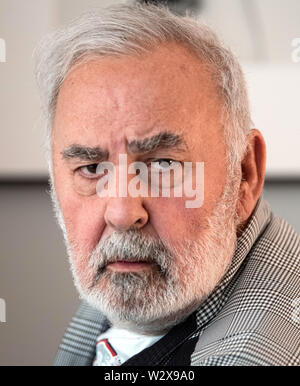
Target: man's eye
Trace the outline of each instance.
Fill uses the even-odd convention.
[[[159,159],[151,162],[151,167],[158,171],[167,171],[173,169],[174,169],[180,165],[181,165],[180,162],[172,160],[173,159]]]
[[[95,178],[100,176],[101,175],[97,173],[97,170],[98,164],[92,164],[84,166],[83,166],[78,169],[79,173],[84,177],[89,178]]]

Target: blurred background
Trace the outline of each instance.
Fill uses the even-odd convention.
[[[63,333],[79,302],[77,293],[73,285],[62,237],[53,217],[47,183],[47,171],[43,151],[44,131],[41,123],[38,97],[34,79],[32,54],[35,46],[42,36],[89,9],[123,2],[107,0],[0,0],[0,130],[1,140],[0,163],[0,298],[5,300],[6,308],[5,323],[0,317],[0,365],[51,365]],[[270,203],[274,212],[284,218],[299,232],[300,227],[300,0],[198,0],[175,1],[164,1],[175,13],[184,14],[187,8],[207,22],[234,51],[241,61],[248,81],[253,119],[256,126],[264,135],[267,146],[267,175],[263,195]],[[3,300],[0,305],[3,309]]]

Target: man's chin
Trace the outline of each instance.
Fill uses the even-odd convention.
[[[102,294],[109,294],[113,297],[117,293],[123,299],[131,298],[140,293],[144,295],[150,295],[146,292],[152,293],[161,288],[165,288],[168,286],[170,279],[163,270],[160,270],[156,263],[131,263],[125,264],[117,262],[108,265],[95,275],[95,278],[89,288]],[[133,264],[132,269],[130,266]]]
[[[91,294],[85,299],[89,304],[100,311],[110,322],[113,326],[147,334],[160,334],[166,332],[176,325],[185,320],[192,312],[196,310],[200,303],[199,299],[178,309],[178,304],[175,309],[171,310],[168,306],[167,302],[159,305],[152,302],[145,302],[145,298],[131,298],[127,302],[119,301],[122,296],[122,294],[119,299],[117,296],[109,302],[98,298]]]
[[[125,271],[113,270],[106,268],[101,274],[91,289],[91,293],[93,293],[96,298],[105,299],[111,304],[120,304],[127,309],[136,308],[143,309],[155,298],[162,295],[162,293],[167,292],[168,283],[162,273],[155,269],[138,269],[134,271]]]
[[[141,332],[152,334],[160,333],[166,331],[182,321],[200,305],[201,299],[194,300],[189,304],[183,304],[179,294],[183,290],[173,286],[167,285],[157,271],[155,275],[144,272],[135,273],[131,272],[122,273],[118,272],[110,272],[108,269],[95,286],[88,290],[84,291],[78,288],[82,298],[87,301],[90,305],[98,310],[114,325],[119,327]]]

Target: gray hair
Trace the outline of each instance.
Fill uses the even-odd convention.
[[[70,70],[75,66],[94,57],[109,55],[137,55],[150,51],[162,43],[174,42],[184,46],[197,56],[212,69],[217,92],[220,96],[223,103],[224,139],[227,149],[227,161],[228,173],[233,172],[245,153],[247,146],[247,136],[251,129],[251,121],[247,90],[241,67],[232,52],[222,44],[213,31],[203,23],[189,16],[181,17],[172,13],[166,8],[159,6],[134,4],[119,4],[103,9],[99,12],[89,12],[74,20],[66,27],[48,35],[41,42],[35,51],[36,63],[36,77],[41,97],[42,107],[47,122],[48,146],[50,151],[50,137],[59,91],[62,84]]]

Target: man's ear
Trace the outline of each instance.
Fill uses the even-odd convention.
[[[264,139],[260,131],[256,129],[252,129],[248,136],[248,142],[247,151],[241,163],[241,168],[242,178],[239,193],[239,200],[237,205],[237,209],[240,220],[243,224],[249,218],[262,192],[264,183],[266,162],[266,147]]]

